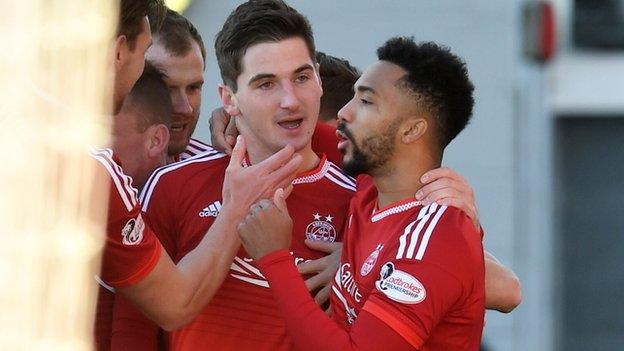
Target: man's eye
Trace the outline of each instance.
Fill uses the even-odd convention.
[[[373,105],[371,104],[373,103],[368,100],[361,98],[360,101],[363,105]]]
[[[270,82],[265,82],[259,85],[259,88],[265,90],[271,89],[274,85],[274,83],[269,81]]]
[[[201,91],[202,87],[201,85],[191,85],[190,87],[189,85],[189,89],[192,93],[193,92]]]
[[[296,78],[296,82],[301,83],[308,81],[310,78],[306,75],[301,75]]]

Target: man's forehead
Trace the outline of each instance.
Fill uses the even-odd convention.
[[[407,74],[407,71],[401,67],[388,61],[378,61],[367,68],[355,84],[355,88],[362,87],[366,87],[374,89],[376,91],[387,89],[395,85],[396,82]]]
[[[265,42],[252,45],[246,51],[242,59],[242,75],[254,75],[260,73],[278,74],[295,72],[304,65],[308,65],[314,69],[314,63],[310,55],[308,48],[303,39],[297,37],[282,40],[275,42]]]
[[[170,53],[163,45],[156,41],[148,51],[146,58],[166,75],[165,80],[177,79],[183,77],[186,79],[198,80],[203,79],[203,71],[204,65],[201,53],[197,53],[192,50],[181,56]]]

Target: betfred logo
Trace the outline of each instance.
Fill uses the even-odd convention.
[[[425,288],[419,280],[406,272],[396,269],[395,268],[393,262],[388,262],[382,266],[379,279],[375,284],[376,288],[379,290],[392,300],[402,303],[409,304],[416,304],[424,301],[426,294]]]

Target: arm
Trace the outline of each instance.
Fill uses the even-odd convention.
[[[501,264],[492,254],[485,250],[484,252],[485,262],[485,270],[486,274],[485,278],[486,290],[486,309],[497,310],[504,313],[508,313],[512,311],[521,303],[522,295],[521,286],[519,280],[512,270]]]
[[[290,145],[259,164],[245,168],[241,166],[245,153],[244,141],[240,137],[232,154],[226,174],[223,190],[223,206],[219,215],[207,233],[197,247],[180,260],[176,267],[163,249],[154,269],[143,279],[136,284],[118,289],[120,293],[138,307],[150,318],[167,330],[173,330],[189,322],[204,306],[212,297],[224,279],[233,258],[240,245],[236,232],[236,226],[244,217],[250,205],[259,199],[265,197],[276,189],[290,184],[301,161],[301,156],[293,155],[294,150]]]
[[[258,261],[259,267],[269,282],[271,289],[285,322],[287,330],[298,350],[310,351],[327,350],[348,350],[368,351],[380,350],[380,345],[383,345],[383,349],[400,351],[415,350],[416,348],[390,327],[365,309],[360,312],[355,324],[349,332],[343,329],[337,324],[314,302],[293,262],[292,257],[287,250],[280,250],[267,255]]]
[[[288,214],[282,191],[275,194],[275,205],[266,199],[251,207],[251,212],[239,226],[239,232],[242,241],[249,254],[255,259],[268,281],[276,301],[284,319],[288,331],[298,349],[311,351],[326,350],[379,350],[379,345],[384,345],[384,348],[400,351],[414,349],[414,347],[387,325],[366,311],[361,312],[350,333],[344,330],[331,320],[313,300],[287,249],[291,241],[292,222]]]
[[[474,223],[476,227],[480,228],[478,213],[474,191],[465,178],[451,169],[444,167],[429,171],[421,177],[421,181],[424,185],[416,194],[416,198],[425,205],[435,202],[441,205],[457,207],[466,213]],[[486,308],[506,313],[510,312],[520,304],[522,296],[520,282],[512,270],[504,266],[491,254],[485,251],[486,282]]]

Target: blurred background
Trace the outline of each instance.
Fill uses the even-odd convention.
[[[522,0],[444,0],[426,1],[404,0],[383,1],[379,0],[289,0],[290,4],[308,17],[314,27],[317,49],[349,60],[362,70],[376,60],[375,49],[392,35],[412,35],[418,40],[431,40],[447,45],[466,60],[476,88],[476,108],[472,123],[450,146],[444,163],[467,177],[477,192],[481,220],[486,232],[486,247],[519,275],[523,285],[523,302],[513,313],[506,315],[496,312],[488,312],[485,341],[489,350],[624,350],[624,250],[624,154],[624,74],[624,0],[556,0],[545,2]],[[213,48],[213,38],[229,13],[243,1],[178,1],[180,6],[189,5],[184,12],[199,29],[209,50],[202,116],[195,134],[197,138],[209,141],[207,118],[213,108],[221,105],[215,90],[220,81]]]

